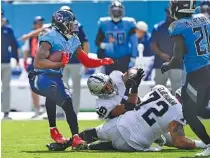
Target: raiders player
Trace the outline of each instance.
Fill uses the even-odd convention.
[[[102,150],[109,149],[107,150],[114,149],[122,151],[159,151],[160,149],[151,147],[152,143],[163,135],[166,137],[167,141],[166,145],[176,147],[180,149],[185,149],[204,148],[206,147],[204,143],[200,141],[190,139],[185,136],[183,127],[185,124],[183,117],[181,104],[178,101],[169,91],[166,87],[161,85],[158,85],[153,88],[151,92],[144,96],[140,105],[133,110],[126,113],[115,118],[107,120],[104,124],[92,129],[86,130],[79,134],[81,138],[82,138],[89,143],[93,142],[97,140],[106,141],[98,144],[90,144],[88,148],[92,150],[95,149],[104,149]],[[64,150],[72,144],[70,139],[69,142],[64,145],[52,143],[47,146],[49,150]]]
[[[144,74],[144,73],[143,69],[134,67],[134,68],[129,69],[127,73],[123,73],[119,71],[113,71],[109,76],[101,73],[98,73],[91,75],[88,79],[87,83],[90,93],[98,97],[96,100],[96,111],[100,118],[104,119],[108,119],[113,118],[125,113],[126,111],[133,110],[136,105],[140,101],[137,95],[138,93],[138,88],[142,78],[143,78]],[[126,91],[126,89],[128,89],[131,88],[131,93],[127,96],[125,95]]]

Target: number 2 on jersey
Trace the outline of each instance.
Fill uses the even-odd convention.
[[[210,39],[207,27],[207,25],[204,25],[204,27],[196,27],[192,29],[193,31],[193,33],[199,32],[200,33],[200,37],[194,42],[196,49],[197,55],[199,56],[204,55],[208,53],[210,53]],[[206,40],[208,45],[207,50],[206,48],[202,50],[201,47],[201,42],[204,40]]]
[[[160,101],[156,103],[157,108],[158,108],[162,107],[160,108],[162,109],[158,110],[156,108],[152,107],[147,110],[142,116],[145,121],[151,126],[157,121],[155,119],[150,117],[152,113],[153,114],[156,116],[160,117],[164,115],[168,110],[169,109],[169,105],[165,102],[164,101]],[[154,92],[150,94],[151,98],[150,98],[146,101],[141,104],[141,105],[144,104],[154,101],[158,100],[160,97],[158,93],[156,92]]]

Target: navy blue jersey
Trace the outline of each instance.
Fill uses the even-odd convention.
[[[134,33],[136,39],[136,43],[135,46],[131,46],[131,41],[129,33],[131,30],[136,28],[136,23],[134,19],[129,17],[123,17],[122,20],[117,23],[113,22],[111,18],[112,17],[101,17],[98,23],[99,27],[99,28],[103,33],[105,37],[104,38],[102,42],[108,43],[110,39],[110,38],[114,38],[114,43],[113,47],[114,47],[113,51],[106,51],[105,49],[105,53],[107,57],[118,58],[124,57],[125,56],[129,56],[134,57],[138,56],[137,46],[138,40],[137,42],[137,37]]]
[[[10,58],[11,56],[15,58],[16,58],[17,61],[18,59],[18,54],[17,50],[18,48],[18,44],[13,32],[12,28],[9,27],[5,25],[3,26],[1,26],[1,63],[8,63],[10,62]],[[9,51],[9,47],[11,47],[11,52]]]
[[[203,14],[194,14],[192,17],[188,18],[184,18],[176,21],[171,24],[169,28],[169,34],[172,36],[180,35],[184,38],[185,44],[187,51],[184,56],[184,63],[187,73],[195,71],[205,66],[210,64],[210,44],[209,40],[210,34],[210,20]]]

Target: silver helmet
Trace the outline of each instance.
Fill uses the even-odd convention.
[[[117,93],[117,88],[115,84],[113,82],[111,78],[107,75],[101,73],[97,73],[92,75],[88,78],[88,79],[87,83],[89,90],[91,94],[99,97],[100,98],[109,98],[114,97]]]

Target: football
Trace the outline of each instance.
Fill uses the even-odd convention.
[[[57,52],[53,52],[53,53],[49,55],[48,59],[51,61],[56,62],[60,62],[62,59],[62,52],[60,51],[55,51]]]

